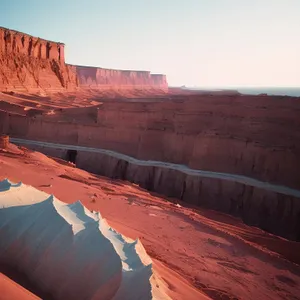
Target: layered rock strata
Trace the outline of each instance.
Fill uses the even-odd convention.
[[[168,89],[166,78],[164,75],[156,75],[146,71],[129,71],[105,69],[94,67],[88,67],[65,64],[64,44],[50,41],[35,37],[16,31],[0,27],[0,91],[21,91],[30,92],[45,91],[54,92],[79,89],[126,88],[147,88]]]
[[[300,103],[298,98],[277,97],[239,96],[197,96],[183,99],[167,100],[159,103],[155,102],[109,102],[95,108],[96,122],[94,117],[90,123],[81,123],[80,114],[71,121],[64,121],[64,116],[36,119],[0,112],[0,129],[4,133],[20,138],[106,149],[122,153],[140,159],[162,161],[185,165],[191,168],[217,172],[223,172],[248,176],[261,180],[300,189]]]
[[[103,87],[112,88],[116,86],[120,88],[146,88],[150,86],[155,87],[159,89],[166,89],[167,85],[166,76],[159,74],[152,74],[148,71],[119,70],[107,69],[94,67],[80,66],[71,66],[76,69],[76,73],[78,77],[79,84],[81,88],[98,89],[96,88]]]
[[[282,236],[291,240],[300,241],[300,191],[279,185],[275,185],[253,179],[248,177],[230,174],[195,170],[185,166],[161,162],[138,160],[128,156],[111,151],[99,149],[65,145],[13,139],[16,143],[44,153],[51,156],[62,158],[66,160],[70,160],[70,151],[76,151],[76,166],[91,172],[112,178],[126,180],[135,183],[144,188],[170,197],[179,199],[189,204],[216,210],[241,218],[247,224],[255,226],[274,234]]]

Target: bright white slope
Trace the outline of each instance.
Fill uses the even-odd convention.
[[[111,228],[98,212],[91,212],[82,205],[80,201],[70,204],[66,204],[60,201],[53,196],[21,183],[17,185],[5,180],[0,182],[0,264],[8,264],[22,272],[41,289],[52,294],[55,299],[111,299],[115,300],[140,299],[170,299],[165,292],[165,284],[158,276],[153,274],[152,262],[139,240],[133,241],[121,235]]]

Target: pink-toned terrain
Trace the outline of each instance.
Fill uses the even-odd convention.
[[[71,203],[79,199],[91,210],[99,210],[116,230],[132,238],[139,237],[154,262],[154,268],[167,283],[169,295],[174,299],[300,299],[300,184],[300,105],[299,98],[275,96],[245,96],[234,91],[200,92],[168,87],[165,75],[153,75],[147,71],[124,71],[65,64],[64,44],[49,41],[0,27],[0,131],[31,150],[12,146],[0,152],[0,180],[6,178],[16,182],[21,181]],[[43,298],[38,288],[17,273],[5,271],[0,279],[1,299],[31,299],[32,295],[20,286]],[[76,168],[63,160],[70,160],[69,151],[76,151]],[[52,159],[32,149],[51,155]]]
[[[81,146],[113,151],[139,160],[165,162],[176,164],[178,168],[185,166],[191,169],[224,174],[228,176],[248,176],[247,180],[258,179],[264,187],[273,184],[298,191],[299,187],[300,127],[300,110],[298,98],[274,96],[246,96],[235,93],[223,94],[159,95],[149,94],[129,99],[111,99],[100,96],[90,97],[87,93],[77,92],[75,98],[68,98],[68,94],[50,94],[44,97],[22,94],[2,94],[4,110],[0,111],[0,128],[2,132],[16,138],[74,146]],[[300,236],[300,207],[299,196],[283,193],[270,193],[264,189],[254,189],[250,186],[222,180],[195,179],[175,172],[143,167],[131,169],[126,162],[97,155],[78,152],[77,164],[81,168],[99,174],[132,181],[150,190],[181,199],[188,203],[217,210],[240,217],[247,223],[283,237],[298,241]],[[67,150],[55,151],[44,146],[39,148],[31,147],[47,154],[67,159]],[[24,109],[23,102],[40,101],[40,110]],[[81,98],[86,103],[85,107],[77,105]],[[137,91],[131,90],[132,95]]]
[[[22,181],[46,192],[51,193],[70,203],[80,199],[90,210],[100,210],[111,225],[123,234],[133,238],[140,238],[146,250],[155,261],[155,268],[167,283],[170,295],[175,299],[205,299],[204,293],[213,299],[299,299],[300,291],[300,243],[293,242],[268,234],[261,230],[243,224],[239,219],[212,211],[203,209],[188,208],[181,202],[175,199],[166,199],[151,193],[127,182],[100,177],[75,168],[62,161],[50,159],[39,153],[13,147],[9,150],[0,153],[0,179],[9,178],[15,182]]]
[[[212,95],[173,96],[146,94],[143,99],[131,96],[131,100],[117,99],[113,101],[105,96],[85,96],[78,93],[70,95],[54,95],[42,98],[32,95],[14,95],[0,94],[2,109],[2,131],[17,137],[108,149],[138,158],[163,161],[187,165],[192,168],[220,172],[228,172],[257,178],[262,180],[299,188],[299,154],[300,110],[298,98],[274,96]],[[27,118],[36,114],[43,114],[43,117]],[[39,131],[43,126],[44,130]]]

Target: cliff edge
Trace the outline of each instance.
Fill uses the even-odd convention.
[[[19,91],[30,92],[43,91],[56,92],[68,90],[85,89],[120,88],[136,88],[144,89],[155,88],[164,90],[168,88],[166,76],[159,74],[152,74],[148,71],[135,71],[115,70],[92,67],[69,65],[65,63],[64,44],[46,40],[16,31],[0,27],[0,91]]]

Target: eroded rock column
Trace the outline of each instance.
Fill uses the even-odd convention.
[[[0,149],[4,149],[8,148],[9,142],[9,136],[7,135],[1,135],[0,138]]]

